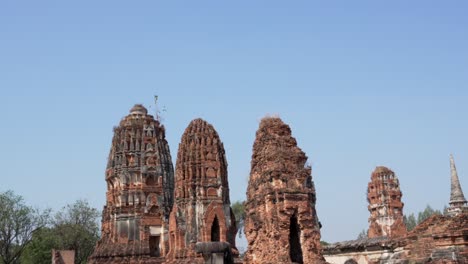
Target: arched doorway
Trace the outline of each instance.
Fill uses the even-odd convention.
[[[359,264],[353,259],[349,259],[343,264]]]
[[[303,258],[301,246],[300,241],[300,229],[298,223],[298,221],[296,215],[293,215],[290,219],[290,228],[289,241],[290,255],[291,261],[296,263],[303,264]]]
[[[212,224],[211,231],[211,241],[213,242],[220,241],[220,229],[219,222],[217,216],[215,216],[215,217]]]

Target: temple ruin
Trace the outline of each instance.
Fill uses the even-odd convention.
[[[170,245],[170,250],[167,258],[169,263],[204,263],[203,256],[210,259],[215,249],[227,254],[226,258],[231,258],[238,255],[235,245],[235,238],[237,231],[235,218],[230,206],[227,166],[224,147],[216,131],[212,125],[201,119],[195,119],[189,125],[182,136],[177,156],[176,169],[175,202],[170,217],[169,225]],[[223,263],[230,262],[225,259]]]
[[[451,178],[451,185],[450,206],[444,215],[436,214],[425,220],[408,233],[402,226],[398,224],[403,206],[398,181],[392,171],[384,167],[377,167],[372,175],[368,190],[369,209],[371,213],[368,237],[353,240],[334,243],[324,248],[324,256],[329,263],[336,264],[356,263],[365,264],[395,264],[418,263],[451,264],[461,264],[468,263],[468,212],[465,199],[458,178],[453,157],[450,158]],[[381,222],[380,217],[389,217],[390,221],[385,218]]]
[[[90,263],[162,263],[168,250],[168,239],[167,235],[169,215],[173,204],[174,176],[172,162],[168,144],[165,138],[165,128],[152,116],[147,114],[147,109],[140,105],[135,105],[127,116],[121,120],[119,126],[114,128],[114,133],[105,176],[107,184],[106,202],[102,215],[102,230],[101,237],[90,259]]]
[[[292,137],[290,127],[278,118],[263,118],[256,134],[253,150],[250,175],[247,192],[245,228],[245,232],[248,243],[248,249],[244,259],[244,263],[324,263],[325,261],[321,255],[320,240],[320,224],[315,209],[316,196],[311,174],[311,167],[307,165],[307,156],[297,145],[296,139]]]
[[[253,146],[250,174],[245,205],[245,233],[248,243],[248,248],[243,260],[239,258],[235,243],[236,221],[230,205],[227,163],[224,147],[214,127],[202,119],[193,120],[183,134],[178,148],[175,176],[168,144],[165,138],[165,127],[141,105],[136,104],[115,128],[105,174],[107,186],[106,201],[102,215],[102,229],[101,238],[88,262],[93,264],[208,263],[240,263],[253,264],[276,263],[299,263],[320,264],[328,262],[333,264],[372,263],[444,263],[457,264],[468,263],[468,214],[467,203],[460,184],[453,157],[450,157],[450,169],[451,189],[449,205],[446,215],[435,215],[419,224],[414,230],[407,232],[403,220],[403,205],[399,181],[394,172],[380,165],[372,172],[367,191],[368,208],[370,213],[368,236],[356,240],[340,242],[327,246],[322,250],[320,243],[320,225],[315,208],[316,193],[306,155],[298,146],[289,126],[279,118],[269,117],[261,120]],[[64,257],[55,251],[53,261],[59,263]]]
[[[398,179],[393,171],[383,166],[378,166],[373,172],[371,176],[371,180],[368,185],[367,192],[367,200],[369,203],[368,209],[370,213],[369,222],[368,237],[371,238],[383,236],[392,237],[396,237],[403,236],[406,232],[406,227],[403,221],[403,207],[404,205],[401,200],[402,196]]]

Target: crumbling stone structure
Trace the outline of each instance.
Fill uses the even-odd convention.
[[[102,214],[102,235],[90,259],[89,263],[160,263],[168,250],[168,239],[167,234],[169,214],[173,204],[174,177],[172,163],[168,144],[165,138],[165,127],[152,117],[142,105],[136,105],[130,110],[130,114],[122,119],[118,127],[115,127],[105,177],[107,184],[106,204]]]
[[[316,196],[315,190],[311,175],[311,167],[306,164],[307,156],[297,145],[296,139],[292,137],[290,127],[279,118],[268,117],[261,120],[253,147],[250,175],[247,192],[247,200],[245,206],[246,217],[245,222],[245,232],[248,243],[248,249],[244,259],[245,263],[324,263],[325,261],[321,255],[320,240],[320,224],[315,210]]]
[[[368,192],[367,199],[369,203],[368,209],[370,213],[369,224],[368,237],[371,238],[383,236],[394,237],[398,237],[403,236],[406,232],[406,227],[403,220],[403,207],[404,205],[401,200],[402,196],[398,179],[393,171],[383,166],[377,166],[371,176],[371,180],[368,185],[367,194]]]
[[[167,259],[168,263],[204,263],[201,252],[208,256],[208,249],[220,248],[225,249],[227,244],[231,246],[230,252],[236,255],[235,242],[235,236],[237,232],[234,215],[230,207],[229,187],[228,183],[227,164],[224,147],[216,131],[212,125],[201,119],[195,119],[188,126],[182,136],[177,155],[176,169],[175,202],[170,217],[169,223],[170,249]],[[196,245],[203,250],[196,251]],[[215,243],[200,244],[207,242]]]
[[[406,252],[404,259],[410,260],[413,263],[442,263],[446,264],[450,263],[457,264],[468,263],[468,212],[461,212],[456,215],[434,215],[424,221],[409,233],[399,244]]]
[[[236,229],[235,218],[230,206],[227,166],[224,147],[214,127],[201,119],[193,120],[183,134],[177,155],[176,184],[174,188],[174,172],[164,127],[148,113],[142,105],[135,105],[115,129],[105,175],[107,185],[106,202],[102,216],[102,236],[88,262],[95,264],[127,263],[132,264],[169,263],[239,263],[235,241]],[[291,129],[278,118],[266,118],[261,121],[254,141],[250,175],[245,206],[245,231],[248,242],[248,250],[244,259],[245,263],[325,263],[320,246],[320,225],[315,209],[316,196],[310,168],[306,163],[307,157],[291,134]],[[468,263],[468,218],[467,203],[460,185],[454,161],[451,155],[451,193],[447,215],[436,215],[426,220],[407,234],[403,221],[403,202],[398,180],[393,171],[385,167],[377,167],[371,176],[371,181],[368,185],[368,199],[370,212],[368,238],[336,243],[325,248],[325,255],[330,263],[385,263],[389,264],[406,263],[445,263],[455,264]],[[71,253],[66,251],[53,251],[52,262],[59,263],[73,261]]]
[[[335,243],[324,248],[324,256],[329,263],[336,264],[348,263],[391,264],[422,263],[447,264],[463,264],[468,263],[468,212],[466,208],[466,202],[458,179],[452,155],[450,159],[451,169],[451,193],[450,206],[445,215],[435,214],[421,223],[411,231],[401,236],[379,236]],[[395,177],[381,177],[385,175],[394,175],[391,171],[383,167],[378,167],[371,176],[380,185],[384,184],[377,179],[382,178],[388,180]],[[384,225],[385,230],[395,233],[392,225]],[[380,225],[376,225],[375,230],[373,234],[377,233]],[[370,196],[374,196],[375,192],[369,192]],[[373,220],[378,218],[370,216]],[[387,208],[392,208],[391,203]],[[393,194],[398,195],[399,191]],[[374,180],[368,185],[370,186]]]
[[[370,238],[363,238],[355,240],[335,243],[324,248],[324,254],[327,261],[333,264],[342,264],[348,261],[355,261],[355,263],[382,264],[430,263],[441,264],[463,264],[468,263],[468,213],[462,212],[456,215],[434,215],[424,221],[411,231],[404,236],[399,238],[382,237]]]

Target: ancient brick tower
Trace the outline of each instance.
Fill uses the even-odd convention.
[[[398,237],[406,234],[406,227],[403,221],[403,207],[404,205],[401,200],[402,196],[400,189],[399,181],[394,172],[387,168],[379,165],[373,172],[371,176],[371,180],[368,185],[367,197],[369,204],[368,209],[370,213],[368,236],[369,238],[385,236],[390,237]]]
[[[467,204],[467,202],[464,196],[459,180],[454,160],[453,155],[450,155],[451,177],[451,194],[450,198],[449,207],[446,211],[451,215],[455,215],[463,211],[465,212],[468,211]]]
[[[195,119],[189,125],[182,136],[178,151],[176,166],[175,202],[170,217],[170,225],[169,229],[170,239],[170,250],[167,258],[169,262],[184,263],[204,263],[201,258],[195,251],[195,244],[202,242],[228,242],[235,250],[235,237],[237,230],[235,224],[235,218],[230,207],[229,188],[228,184],[227,165],[224,147],[214,127],[202,119]]]
[[[90,259],[90,263],[157,263],[165,260],[159,257],[164,256],[168,248],[167,237],[168,220],[173,201],[174,180],[173,167],[168,145],[165,136],[165,128],[152,116],[147,114],[147,110],[141,105],[136,105],[130,110],[130,114],[122,119],[118,127],[115,127],[105,178],[107,185],[106,203],[102,216],[102,236],[96,247],[94,252]]]
[[[248,248],[245,258],[245,263],[325,263],[320,251],[320,226],[315,209],[316,195],[311,175],[311,167],[306,165],[307,157],[303,151],[297,146],[296,140],[292,137],[290,127],[277,118],[263,118],[260,124],[253,147],[250,175],[247,192],[245,228],[245,232],[248,243]]]

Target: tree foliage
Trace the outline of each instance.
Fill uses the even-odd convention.
[[[31,240],[35,232],[46,225],[48,220],[49,210],[41,211],[38,210],[26,205],[22,197],[13,193],[12,191],[7,191],[0,194],[0,256],[1,262],[6,264],[13,263],[17,263],[25,248]]]
[[[244,203],[246,202],[240,201],[235,201],[237,202],[233,203],[231,207],[235,217],[236,221],[236,225],[238,229],[239,237],[242,237],[243,230],[244,226],[245,214],[245,208]]]
[[[60,248],[59,243],[59,239],[53,229],[49,227],[44,227],[39,230],[33,234],[33,238],[32,240],[25,249],[24,253],[21,258],[21,263],[26,264],[50,264],[52,255],[50,250]]]
[[[366,230],[364,228],[358,235],[357,239],[362,239],[367,238],[368,235]]]
[[[65,207],[55,215],[54,224],[55,233],[60,237],[59,243],[62,247],[62,249],[66,249],[75,250],[75,263],[86,263],[87,258],[92,254],[95,245],[99,237],[99,226],[98,221],[99,213],[97,209],[90,207],[87,201],[79,200],[74,203]]]
[[[87,258],[92,254],[95,245],[99,237],[99,229],[98,220],[99,214],[96,208],[92,208],[85,200],[79,200],[74,203],[63,208],[61,211],[57,212],[51,222],[51,226],[43,229],[35,234],[32,242],[26,250],[25,255],[22,259],[22,263],[31,264],[43,264],[50,263],[52,249],[70,250],[75,250],[75,263],[78,264],[86,263]]]
[[[405,224],[408,231],[410,231],[414,229],[416,227],[417,223],[417,222],[416,218],[412,212],[409,216],[404,215],[403,220]]]
[[[418,225],[428,218],[435,214],[441,214],[441,212],[442,211],[433,209],[431,206],[427,205],[425,209],[421,212],[419,212],[417,217],[412,213],[407,216],[405,214],[403,219],[408,231],[412,230]]]

